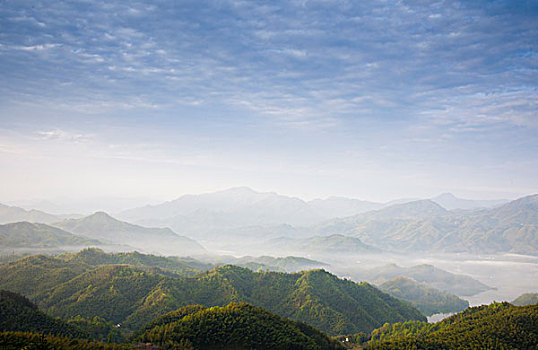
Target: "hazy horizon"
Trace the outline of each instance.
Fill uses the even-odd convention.
[[[231,0],[215,2],[131,2],[105,1],[5,2],[0,10],[0,73],[2,77],[0,104],[0,201],[17,201],[29,198],[148,197],[152,200],[170,200],[183,194],[209,192],[246,185],[264,193],[270,191],[307,199],[338,196],[385,202],[397,198],[429,198],[448,191],[461,198],[515,198],[538,191],[538,133],[537,6],[531,2],[440,3],[319,1],[257,3]]]

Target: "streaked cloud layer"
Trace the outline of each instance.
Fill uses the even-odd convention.
[[[149,192],[172,198],[179,194],[241,185],[310,197],[333,194],[375,199],[388,199],[400,196],[425,196],[448,190],[466,196],[514,196],[538,190],[538,174],[538,4],[533,1],[474,1],[468,2],[372,1],[3,1],[0,10],[0,67],[2,76],[0,118],[0,160],[12,166],[0,178],[10,189],[0,194],[9,198],[73,193],[79,196],[99,191],[139,195]],[[27,175],[35,185],[29,192],[18,175],[36,167],[46,167],[51,176]],[[85,181],[84,191],[65,171]]]

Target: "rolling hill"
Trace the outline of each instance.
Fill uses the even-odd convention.
[[[447,293],[417,282],[412,279],[405,277],[397,277],[380,285],[379,288],[385,292],[399,299],[406,301],[418,309],[424,316],[429,316],[440,313],[455,313],[463,310],[469,307],[469,303],[453,294]]]
[[[470,308],[435,324],[412,322],[401,323],[392,325],[388,324],[372,332],[372,339],[366,348],[371,350],[398,349],[445,349],[449,350],[456,349],[536,349],[538,345],[538,304],[526,306],[514,306],[508,303],[494,303]]]
[[[226,306],[207,308],[200,306],[190,306],[179,309],[158,319],[143,333],[136,338],[142,342],[181,348],[189,345],[196,349],[293,349],[302,350],[344,349],[341,345],[316,329],[305,324],[286,319],[259,307],[244,303],[231,303]]]
[[[89,334],[81,329],[71,325],[62,320],[53,318],[40,311],[35,304],[31,303],[28,299],[19,294],[0,289],[0,332],[11,331],[37,332],[39,333],[82,338],[88,338]]]
[[[274,272],[253,272],[247,269],[234,266],[219,267],[192,277],[173,277],[158,273],[152,273],[126,265],[109,265],[91,266],[83,262],[65,261],[59,258],[31,256],[0,267],[0,285],[4,288],[24,294],[53,316],[68,318],[77,315],[87,318],[99,316],[115,323],[121,323],[130,329],[135,329],[161,315],[182,306],[193,304],[201,304],[207,306],[224,306],[231,302],[248,302],[265,308],[282,316],[307,323],[331,334],[367,332],[387,322],[425,319],[417,310],[366,283],[358,284],[348,280],[342,280],[324,270],[313,270],[289,274]]]

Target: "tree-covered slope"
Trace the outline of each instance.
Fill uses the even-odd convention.
[[[120,323],[133,330],[165,313],[185,305],[198,304],[207,306],[226,305],[231,302],[247,302],[263,307],[282,316],[307,323],[331,334],[367,332],[388,322],[400,322],[408,320],[426,320],[417,310],[366,283],[357,283],[340,279],[323,270],[313,270],[290,274],[273,272],[253,272],[247,269],[234,266],[224,266],[190,277],[173,277],[140,270],[128,265],[102,265],[95,267],[82,262],[67,261],[39,256],[26,258],[0,267],[0,286],[8,285],[11,290],[25,294],[51,315],[68,318],[79,315],[85,318],[102,317],[115,323]]]
[[[173,347],[190,346],[194,349],[294,349],[338,349],[342,348],[338,343],[314,328],[306,325],[283,318],[260,307],[256,307],[245,303],[232,303],[223,307],[204,308],[199,306],[182,308],[174,312],[175,318],[166,323],[155,325],[136,338],[145,343],[151,343]]]
[[[0,225],[0,245],[6,247],[47,247],[70,246],[82,246],[97,245],[102,244],[98,240],[77,236],[55,227],[44,224],[25,222],[18,222],[2,225]]]
[[[131,252],[113,253],[108,253],[96,248],[88,248],[75,253],[66,253],[57,257],[63,260],[70,262],[80,262],[94,266],[114,264],[126,264],[142,268],[150,268],[154,267],[164,269],[179,275],[191,276],[208,269],[214,267],[212,264],[206,263],[190,258],[168,257],[144,254],[135,251]]]
[[[32,332],[0,332],[0,348],[4,350],[19,350],[23,349],[42,350],[46,349],[63,350],[132,350],[139,349],[139,347],[129,344],[109,344],[90,340],[76,339],[62,336],[48,335]]]
[[[367,349],[509,349],[536,349],[538,345],[538,304],[526,306],[514,306],[506,302],[470,308],[433,325],[425,323],[408,322],[403,324],[385,325],[381,328],[372,332],[372,340]]]
[[[465,300],[461,299],[455,295],[437,290],[426,285],[417,282],[412,279],[405,277],[397,277],[386,282],[379,286],[380,289],[393,296],[409,303],[418,309],[423,315],[430,316],[439,313],[453,313],[461,311],[469,307],[469,303]]]
[[[88,338],[89,334],[85,332],[78,327],[69,324],[62,320],[53,318],[40,311],[35,304],[31,303],[27,298],[19,294],[4,290],[0,290],[0,331],[14,331],[35,332],[47,334],[67,336],[71,337]]]

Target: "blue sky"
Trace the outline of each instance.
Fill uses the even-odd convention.
[[[426,197],[449,191],[463,197],[482,198],[513,197],[538,192],[538,2],[534,1],[241,1],[6,1],[0,1],[0,160],[2,164],[0,198],[7,200],[61,196],[146,196],[168,200],[185,193],[196,193],[243,185],[258,189],[309,198],[337,195],[374,200],[388,200],[400,197]]]

